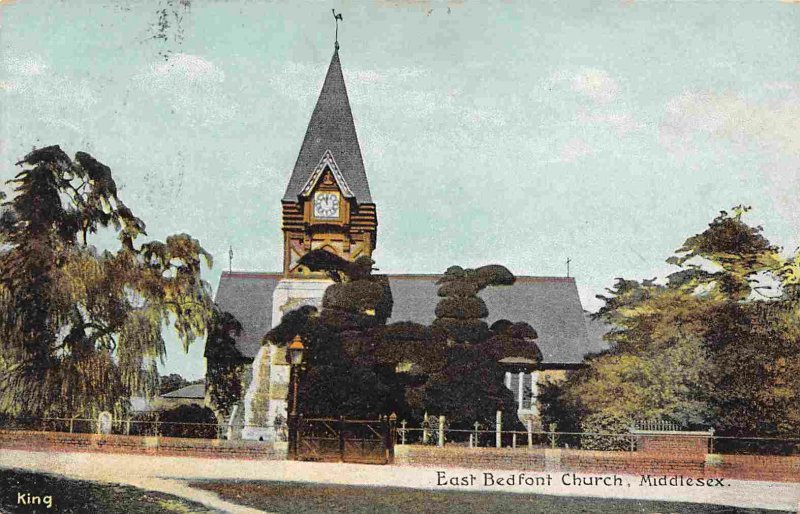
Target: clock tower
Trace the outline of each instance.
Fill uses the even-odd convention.
[[[371,256],[376,244],[377,217],[375,205],[372,200],[341,68],[337,44],[320,94],[313,112],[282,203],[282,225],[284,245],[283,273],[286,278],[316,278],[314,274],[298,263],[299,259],[311,250],[324,249],[352,261],[361,256]]]
[[[323,249],[351,261],[363,256],[371,256],[376,244],[377,219],[375,206],[371,196],[339,59],[337,42],[320,94],[313,112],[282,202],[283,262],[283,275],[272,291],[271,312],[261,313],[270,318],[272,328],[279,324],[284,314],[303,306],[321,307],[324,292],[333,282],[326,274],[311,272],[299,263],[300,258],[311,250]],[[243,401],[245,426],[241,437],[248,439],[274,440],[277,420],[287,418],[287,393],[289,382],[289,368],[286,364],[285,349],[271,343],[260,346],[252,365],[252,376]]]

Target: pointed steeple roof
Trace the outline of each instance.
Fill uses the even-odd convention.
[[[342,72],[337,48],[333,55],[323,86],[313,113],[283,200],[288,201],[297,201],[298,196],[302,194],[320,165],[332,158],[339,171],[338,181],[340,177],[344,183],[343,191],[346,196],[353,196],[359,204],[372,203],[369,187]]]

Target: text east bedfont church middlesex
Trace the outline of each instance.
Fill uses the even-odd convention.
[[[286,419],[289,371],[283,350],[270,345],[262,347],[261,340],[268,330],[279,323],[284,313],[305,305],[320,307],[324,289],[333,282],[323,275],[310,272],[297,262],[305,253],[315,249],[324,249],[350,260],[371,255],[376,246],[377,210],[371,195],[342,72],[337,44],[285,193],[282,200],[283,272],[229,271],[222,274],[215,299],[220,308],[233,314],[242,324],[242,332],[236,339],[236,349],[251,363],[243,377],[247,392],[230,419],[237,426],[246,425],[240,436],[247,438],[273,440],[275,419]],[[574,278],[518,276],[515,285],[489,288],[480,293],[489,310],[489,323],[502,319],[527,322],[536,329],[543,360],[537,366],[524,359],[507,358],[506,386],[516,393],[520,417],[537,416],[537,384],[546,378],[561,379],[566,370],[581,366],[586,355],[604,349],[599,327],[583,312]],[[388,274],[394,304],[390,322],[411,321],[428,325],[434,320],[439,275],[417,274]]]

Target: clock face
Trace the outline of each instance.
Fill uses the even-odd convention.
[[[339,218],[340,206],[339,196],[335,193],[316,193],[314,200],[314,218],[331,219]]]

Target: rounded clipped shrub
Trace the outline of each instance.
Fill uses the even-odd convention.
[[[505,319],[501,319],[494,322],[490,327],[491,331],[496,334],[502,334],[506,332],[510,327],[514,325],[510,320]]]
[[[494,336],[487,339],[482,345],[486,353],[496,360],[501,360],[507,358],[513,357],[529,359],[540,363],[543,357],[541,350],[533,340],[512,337],[506,333]]]
[[[453,281],[443,283],[439,288],[437,294],[441,297],[467,297],[476,295],[478,293],[479,289],[476,283],[464,280],[455,280]]]
[[[441,278],[436,283],[444,283],[459,279],[465,277],[465,270],[459,266],[455,265],[449,267],[445,272]]]
[[[525,339],[537,339],[538,335],[536,331],[528,323],[522,322],[518,322],[512,324],[504,333],[509,336],[514,338]]]
[[[319,318],[321,323],[335,332],[341,332],[351,330],[361,330],[370,328],[380,323],[380,321],[377,317],[364,314],[359,314],[338,309],[333,309],[327,308],[322,311]]]
[[[441,337],[451,338],[457,341],[476,343],[485,340],[489,335],[489,331],[488,324],[482,320],[476,319],[439,318],[433,321],[431,326],[435,333],[439,333]]]
[[[388,343],[396,341],[430,341],[434,339],[433,333],[429,327],[418,323],[410,322],[398,322],[387,325],[383,328],[382,335],[383,339]]]
[[[483,289],[488,286],[513,285],[515,281],[515,277],[505,266],[495,264],[478,267],[468,274],[468,278],[476,282],[479,288]]]
[[[488,310],[484,301],[480,297],[473,296],[471,297],[449,297],[441,299],[436,307],[435,314],[437,318],[447,318],[468,319],[483,318],[488,316]]]
[[[386,291],[383,285],[377,282],[366,280],[359,280],[354,282],[338,283],[334,284],[327,288],[324,294],[322,305],[326,309],[336,309],[354,313],[363,313],[368,310],[375,310],[384,299]]]

